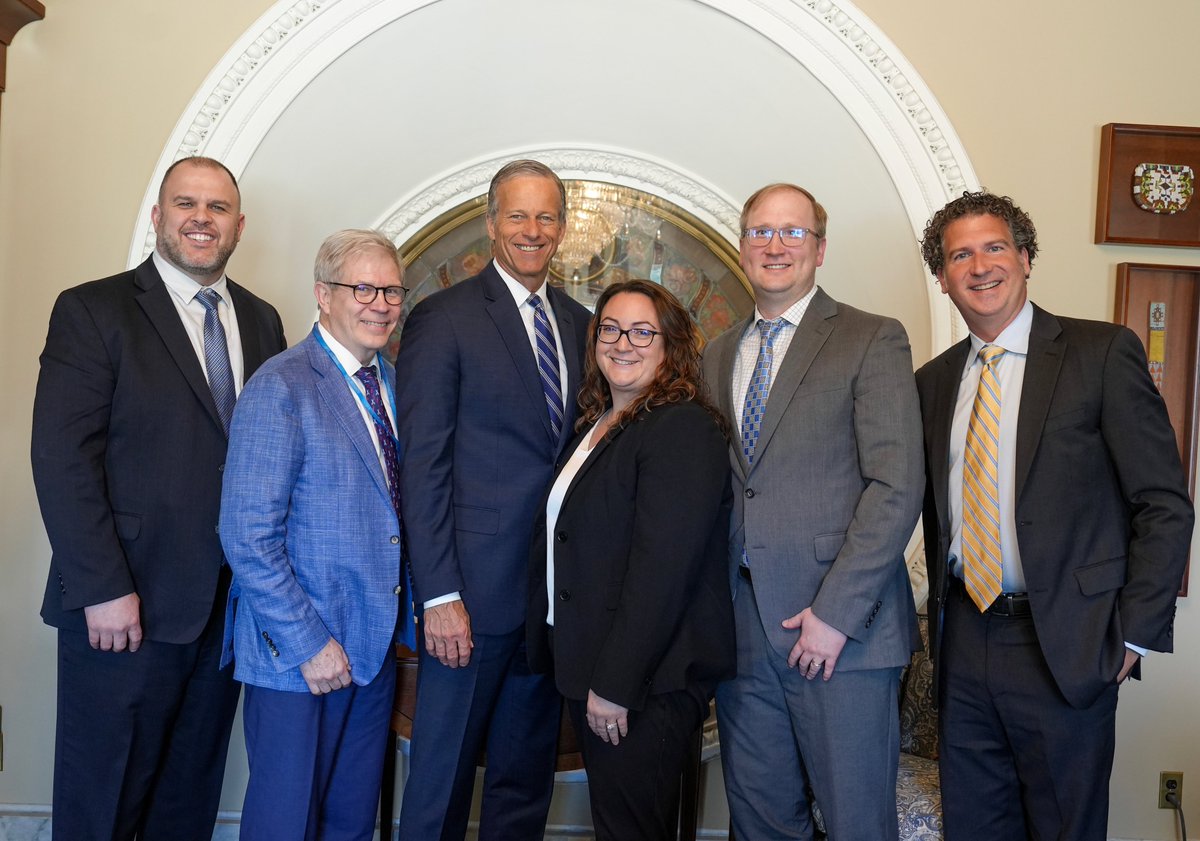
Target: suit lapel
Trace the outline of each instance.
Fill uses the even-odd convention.
[[[239,338],[242,350],[243,366],[243,383],[248,382],[251,376],[264,361],[258,319],[245,291],[231,280],[227,280],[227,288],[236,314]]]
[[[1018,414],[1015,465],[1015,498],[1019,499],[1040,440],[1063,360],[1063,348],[1060,340],[1061,326],[1053,316],[1034,305],[1026,365]]]
[[[765,410],[755,451],[755,460],[757,464],[770,442],[786,409],[817,355],[833,331],[833,320],[837,314],[837,303],[818,288],[801,321],[790,344],[786,355],[778,367]]]
[[[137,301],[163,342],[171,358],[215,424],[224,434],[224,428],[195,349],[187,335],[169,291],[155,268],[152,256],[138,266],[134,275],[135,285],[142,290],[137,296]]]
[[[935,401],[926,428],[928,443],[930,479],[933,487],[936,508],[944,530],[949,530],[949,458],[951,429],[964,367],[972,345],[968,337],[949,350],[939,361],[934,373],[937,378],[934,390]]]
[[[610,430],[610,434],[598,442],[578,470],[565,491],[560,509],[565,507],[568,500],[582,479],[598,462],[602,453],[607,450],[618,437],[626,431],[627,427]],[[570,445],[572,454],[582,440],[582,435],[573,441]],[[586,434],[590,434],[590,430]]]
[[[750,468],[742,448],[740,438],[740,405],[732,393],[733,374],[738,352],[742,338],[755,320],[754,312],[728,337],[732,340],[721,343],[718,349],[718,355],[715,361],[718,373],[718,378],[715,397],[720,411],[728,418],[734,439],[730,448],[734,455],[734,466],[744,480]],[[740,399],[744,402],[744,394]]]
[[[523,320],[508,288],[490,263],[481,276],[481,286],[488,301],[486,308],[510,355],[517,373],[526,391],[547,436],[548,441],[552,439],[552,435],[546,401],[533,352]],[[564,430],[570,428],[564,424]]]
[[[316,390],[330,413],[355,447],[378,488],[390,506],[391,496],[375,444],[368,430],[358,407],[356,398],[351,394],[349,385],[330,357],[311,334],[302,342],[310,364],[317,375]],[[381,381],[387,372],[380,372]]]

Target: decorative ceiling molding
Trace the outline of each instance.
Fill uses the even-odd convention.
[[[963,190],[979,186],[965,149],[933,94],[916,71],[878,27],[852,3],[827,0],[691,0],[717,10],[778,46],[829,90],[865,134],[890,175],[917,241],[929,216]],[[129,255],[130,266],[139,262],[154,245],[150,214],[162,174],[175,159],[195,153],[218,157],[239,176],[266,134],[301,91],[340,56],[383,27],[441,0],[281,0],[257,21],[214,68],[184,112],[162,154],[145,193]],[[424,219],[453,185],[477,184],[483,166],[507,156],[493,155],[425,185],[385,213],[385,220],[396,232],[411,226],[402,221]],[[711,211],[711,224],[726,233],[731,229],[721,205],[730,203],[693,177],[662,178],[656,173],[643,187],[682,185],[691,195],[659,190],[665,197],[702,216]],[[606,154],[608,164],[634,167],[626,176],[633,187],[656,166],[672,169],[666,162],[648,162],[623,151],[559,147],[552,151],[579,156],[580,174],[603,179],[602,170],[590,168]],[[933,351],[940,351],[965,334],[960,316],[932,282],[927,284]]]

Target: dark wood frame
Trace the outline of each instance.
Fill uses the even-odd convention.
[[[1200,266],[1180,266],[1134,263],[1120,263],[1117,268],[1115,320],[1133,330],[1147,347],[1149,335],[1149,303],[1159,301],[1167,303],[1165,365],[1161,391],[1174,427],[1181,456],[1188,478],[1189,491],[1195,496],[1196,462],[1200,442],[1197,430],[1200,413]],[[1180,595],[1187,596],[1190,567],[1190,560],[1181,584]]]
[[[1200,182],[1200,127],[1186,127],[1109,123],[1102,128],[1095,238],[1096,243],[1125,243],[1185,247],[1200,247],[1200,195],[1194,195],[1188,209],[1175,214],[1155,214],[1139,209],[1132,196],[1133,169],[1140,163],[1186,164],[1192,167],[1196,179]]]

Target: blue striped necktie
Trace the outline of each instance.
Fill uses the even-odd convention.
[[[228,433],[236,397],[234,379],[230,361],[226,336],[218,315],[218,305],[222,299],[216,291],[206,287],[197,292],[195,297],[206,310],[203,327],[204,358],[207,377],[216,408],[226,434]]]
[[[528,303],[533,306],[538,368],[547,405],[549,419],[555,444],[559,441],[564,420],[564,408],[559,367],[559,362],[554,335],[540,297],[533,293],[528,299]]]

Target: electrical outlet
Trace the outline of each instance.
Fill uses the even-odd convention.
[[[1165,771],[1160,773],[1160,777],[1158,801],[1158,808],[1163,809],[1176,808],[1166,800],[1167,793],[1174,793],[1178,799],[1179,804],[1182,805],[1183,795],[1183,772],[1173,771]]]

